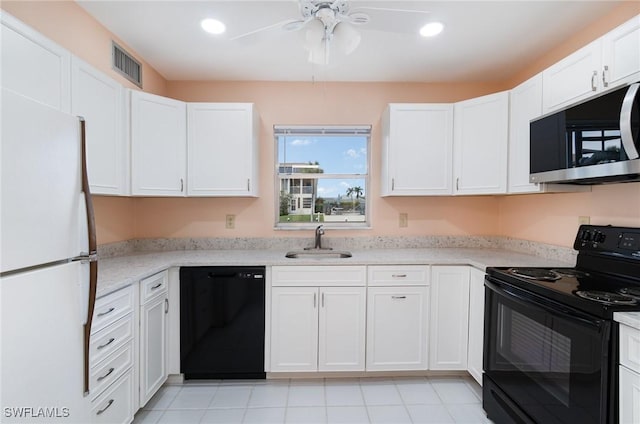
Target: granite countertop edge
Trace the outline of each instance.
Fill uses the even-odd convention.
[[[285,257],[286,251],[280,250],[191,250],[148,252],[139,252],[117,257],[101,259],[98,266],[98,279],[97,296],[101,297],[130,285],[144,278],[172,267],[193,266],[238,266],[321,265],[469,265],[483,271],[490,266],[536,266],[571,267],[575,264],[503,249],[479,248],[407,248],[405,249],[376,249],[352,250],[351,258],[293,259]]]

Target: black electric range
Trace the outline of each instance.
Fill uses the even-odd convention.
[[[614,312],[627,311],[640,311],[640,228],[582,225],[579,230],[574,243],[574,249],[579,251],[575,268],[560,268],[542,267],[536,268],[514,267],[496,267],[487,269],[488,276],[568,306],[602,318],[611,319]]]

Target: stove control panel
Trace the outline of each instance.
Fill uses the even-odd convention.
[[[574,249],[580,251],[593,251],[617,253],[626,256],[640,259],[640,228],[617,227],[609,226],[581,225],[578,231],[574,244]]]

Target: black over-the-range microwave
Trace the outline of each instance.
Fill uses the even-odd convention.
[[[578,104],[531,121],[530,126],[530,182],[535,183],[547,182],[552,183],[592,184],[617,182],[640,181],[640,82],[636,82]]]

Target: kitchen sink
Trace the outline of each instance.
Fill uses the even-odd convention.
[[[353,257],[351,253],[347,251],[337,251],[321,249],[308,249],[310,250],[294,251],[287,252],[285,256],[288,258],[297,259],[331,259],[348,258]]]

